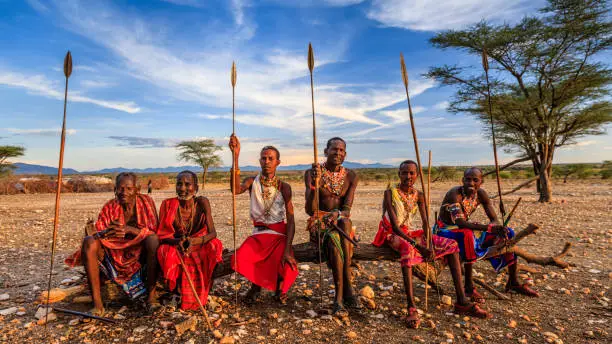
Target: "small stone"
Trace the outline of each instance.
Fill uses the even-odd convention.
[[[376,309],[376,304],[373,299],[363,298],[364,303],[367,308],[372,310]]]
[[[45,323],[53,321],[57,319],[57,317],[55,313],[50,312],[47,317],[44,316],[37,321],[37,324],[40,325],[44,325]]]
[[[76,303],[92,303],[93,301],[91,296],[85,295],[83,296],[78,296],[73,299],[73,302]]]
[[[233,344],[235,343],[235,339],[233,337],[229,336],[226,336],[220,339],[219,344]]]
[[[174,323],[170,321],[160,321],[160,323],[159,323],[162,329],[166,330],[169,329],[174,326]]]
[[[582,289],[582,292],[585,294],[590,294],[590,289],[586,287]]]
[[[193,316],[178,324],[175,324],[175,331],[176,329],[178,335],[180,336],[181,335],[185,332],[189,330],[195,332],[198,321],[197,316]]]
[[[356,333],[353,331],[349,331],[346,333],[346,337],[350,339],[356,339],[358,337],[357,333]]]
[[[301,264],[303,265],[299,265],[299,269],[301,270],[308,271],[310,270],[310,266],[307,264]]]
[[[546,337],[552,338],[553,339],[557,339],[558,337],[555,333],[551,332],[543,332],[542,335]]]
[[[0,316],[6,316],[17,313],[19,309],[16,307],[11,307],[6,309],[0,310]]]
[[[133,331],[134,333],[139,334],[140,334],[146,331],[149,328],[146,326],[138,326],[140,327],[136,327]]]
[[[470,340],[472,336],[469,332],[463,331],[463,333],[462,333],[464,337],[468,340]]]
[[[79,324],[80,322],[80,320],[78,319],[71,319],[68,323],[68,325],[73,326],[75,326]]]
[[[593,331],[588,330],[584,332],[584,336],[588,338],[595,338],[595,335]]]
[[[269,329],[268,334],[269,332],[269,335],[273,336],[277,334],[278,332],[278,330],[274,328],[270,328],[272,329]]]
[[[454,335],[451,332],[445,331],[444,330],[443,335],[448,339],[452,339],[450,340],[454,339]]]
[[[306,329],[302,331],[302,334],[305,335],[310,335],[312,332],[312,330],[308,329]]]
[[[360,295],[366,298],[367,299],[373,299],[375,296],[373,289],[369,286],[364,286],[360,291]]]
[[[601,271],[596,269],[592,269],[588,270],[588,272],[593,274],[597,274],[601,273]]]
[[[307,310],[306,313],[309,317],[313,318],[317,317],[318,313],[313,310]]]
[[[441,303],[445,305],[449,305],[449,307],[452,303],[452,298],[450,296],[446,295],[442,295],[441,299]]]
[[[517,340],[519,344],[528,344],[528,340],[525,338],[520,338]]]
[[[313,291],[310,289],[307,289],[303,290],[303,292],[304,296],[311,297],[313,296]]]
[[[0,294],[0,301],[5,301],[10,299],[10,295],[7,293],[3,293],[5,294]]]
[[[517,322],[514,320],[510,320],[508,324],[508,327],[511,328],[516,328],[517,326]]]

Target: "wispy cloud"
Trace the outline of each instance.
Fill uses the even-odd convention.
[[[63,91],[59,91],[59,86],[55,84],[42,75],[28,75],[12,72],[8,72],[0,70],[0,85],[5,85],[10,87],[23,88],[32,93],[50,98],[64,100],[64,95]],[[135,103],[130,101],[126,102],[111,101],[93,98],[84,95],[72,90],[69,94],[69,101],[84,103],[88,103],[103,107],[133,114],[140,112],[140,108]]]
[[[519,0],[515,1],[497,0],[441,0],[437,1],[415,0],[373,0],[372,4],[366,15],[371,19],[380,22],[383,26],[396,27],[412,30],[425,31],[435,31],[449,29],[459,29],[484,19],[496,22],[516,21],[526,14],[546,3],[542,0]]]
[[[156,148],[171,147],[175,147],[179,140],[172,139],[150,138],[145,137],[125,136],[108,136],[109,139],[116,140],[122,142],[121,146],[127,146],[143,148]]]
[[[61,134],[61,128],[56,128],[34,129],[27,129],[9,128],[3,129],[16,135],[40,136],[57,136]],[[66,134],[71,135],[76,134],[77,130],[75,129],[66,129]]]
[[[102,88],[106,88],[111,87],[117,85],[114,83],[104,81],[94,80],[84,80],[79,83],[81,87],[91,89]]]
[[[49,10],[49,9],[45,4],[38,0],[26,0],[26,1],[28,4],[30,6],[35,10],[39,12],[45,12]]]
[[[308,117],[310,112],[308,74],[303,51],[298,52],[272,46],[267,49],[251,49],[245,48],[240,51],[215,48],[198,52],[196,60],[192,60],[172,49],[167,48],[165,37],[157,37],[149,28],[150,24],[136,17],[125,17],[111,8],[98,8],[91,4],[58,2],[59,12],[66,16],[67,23],[76,31],[108,48],[121,59],[131,73],[161,88],[167,89],[170,95],[180,100],[195,101],[218,108],[226,108],[232,102],[227,87],[228,70],[219,70],[219,66],[226,65],[232,56],[236,58],[238,67],[237,108],[248,111],[252,114],[239,116],[238,121],[255,125],[284,128],[294,132],[306,133],[309,129]],[[317,112],[331,121],[340,120],[369,125],[383,124],[367,114],[373,111],[378,110],[401,101],[405,95],[395,87],[365,85],[360,87],[336,85],[329,87],[319,82],[314,94]],[[317,68],[340,60],[344,48],[336,42],[333,46],[326,47],[318,58]],[[415,96],[433,86],[433,80],[414,80],[412,90]]]

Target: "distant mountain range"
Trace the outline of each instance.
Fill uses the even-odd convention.
[[[137,169],[139,168],[124,168],[120,167],[114,168],[108,168],[92,171],[85,171],[81,172],[70,168],[63,168],[63,175],[80,174],[113,174],[123,172],[132,172],[145,174],[158,173],[177,173],[184,170],[190,170],[196,172],[201,172],[202,168],[198,166],[170,166],[166,167]],[[48,166],[22,163],[15,163],[16,169],[12,172],[17,175],[52,175],[57,174],[57,168]],[[378,163],[365,164],[354,162],[345,162],[344,166],[351,169],[378,168],[390,168],[395,166]],[[282,171],[301,170],[305,170],[310,167],[310,164],[297,164],[299,165],[279,166],[278,170]],[[255,171],[259,170],[259,166],[242,166],[241,171]],[[229,166],[214,168],[210,171],[229,171]]]

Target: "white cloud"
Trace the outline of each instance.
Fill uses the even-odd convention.
[[[2,71],[0,69],[0,85],[5,85],[11,87],[23,88],[30,92],[50,98],[64,100],[64,92],[58,90],[59,86],[55,84],[42,75],[36,75],[30,76],[18,73]],[[126,102],[111,101],[92,98],[82,95],[75,91],[71,91],[68,95],[68,100],[73,102],[88,103],[103,107],[133,114],[140,112],[140,108],[135,103],[130,101]]]
[[[26,0],[27,3],[35,10],[39,12],[45,12],[49,10],[49,8],[43,4],[43,3],[38,0]]]
[[[155,35],[161,30],[149,28],[152,24],[135,17],[126,17],[110,8],[104,7],[98,8],[90,3],[74,3],[58,2],[59,12],[66,16],[66,24],[76,32],[99,43],[113,52],[125,65],[129,73],[168,91],[169,96],[184,101],[194,101],[217,108],[227,108],[231,103],[231,90],[229,86],[229,61],[236,59],[238,71],[238,82],[236,88],[236,108],[240,111],[247,111],[251,114],[237,116],[237,121],[249,124],[287,129],[294,132],[306,133],[310,130],[309,117],[311,113],[310,102],[310,87],[305,52],[283,49],[275,46],[265,49],[250,49],[246,44],[234,49],[216,47],[187,54],[174,47],[168,48],[173,42],[167,41],[166,37]],[[405,96],[400,87],[373,86],[369,85],[355,86],[334,85],[330,87],[317,81],[318,68],[322,66],[339,60],[344,51],[344,43],[336,40],[332,46],[321,47],[321,56],[317,56],[317,68],[315,72],[315,106],[319,122],[330,124],[340,120],[369,125],[383,124],[367,114],[403,100]],[[411,83],[411,93],[416,96],[435,84],[430,80],[417,80]],[[184,49],[193,49],[191,45]],[[221,70],[219,66],[228,66]]]
[[[3,129],[17,135],[21,135],[44,136],[56,136],[61,134],[61,128],[57,128],[35,129],[28,129],[8,128]],[[66,129],[66,134],[71,135],[76,134],[77,130],[75,129]]]
[[[545,4],[544,0],[518,0],[514,1],[500,0],[440,0],[436,1],[422,0],[374,0],[367,14],[368,18],[379,22],[384,26],[401,28],[420,31],[433,31],[449,29],[459,29],[484,19],[495,22],[516,21],[522,18],[525,14],[534,13],[535,9]]]
[[[82,80],[84,81],[80,81],[80,86],[86,88],[90,89],[99,88],[106,88],[116,85],[113,83],[104,81],[94,80]]]
[[[447,110],[450,104],[451,103],[447,101],[443,101],[434,105],[432,108],[438,110]]]

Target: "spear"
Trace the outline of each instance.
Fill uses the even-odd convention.
[[[410,121],[415,150],[419,172],[420,181],[425,205],[425,217],[423,221],[427,230],[426,234],[427,246],[429,250],[429,241],[430,236],[428,232],[432,229],[429,226],[429,195],[426,191],[426,186],[424,182],[423,172],[420,157],[418,142],[411,105],[408,86],[408,76],[404,60],[403,54],[400,52],[400,64],[402,77],[405,88],[407,100]],[[426,301],[428,294],[427,281],[425,285]],[[428,276],[429,265],[426,261],[426,276]]]
[[[236,223],[236,206],[235,187],[236,173],[235,154],[232,150],[232,168],[231,172],[232,188],[234,189],[232,193],[232,215],[233,237],[234,259],[234,265],[237,269],[236,237],[237,232]],[[232,135],[235,135],[235,89],[237,78],[237,74],[235,62],[233,62],[231,69],[232,100]],[[238,304],[238,291],[237,274],[235,271],[234,274],[235,302],[237,308]]]
[[[312,113],[313,133],[313,142],[314,162],[315,166],[318,162],[318,157],[315,114],[314,97],[314,84],[313,80],[314,60],[314,52],[311,43],[309,43],[308,52],[308,66],[310,74],[311,96]],[[319,264],[319,285],[320,303],[322,306],[323,300],[322,270],[322,265],[320,231],[317,227],[317,241]],[[319,220],[319,178],[318,173],[315,179],[314,202],[314,211],[315,219]]]
[[[207,324],[207,329],[212,332],[212,327],[206,310],[203,305],[192,280],[187,267],[183,260],[181,250],[177,254],[179,261],[189,285],[191,290],[204,317]]]
[[[62,178],[63,161],[65,144],[66,122],[67,97],[68,89],[68,80],[72,72],[72,57],[69,50],[65,56],[63,69],[65,77],[65,93],[64,104],[63,121],[61,135],[57,184],[55,203],[54,223],[52,240],[50,266],[47,290],[51,291],[51,284],[57,235],[59,222],[59,212]],[[45,313],[45,328],[47,327],[48,319],[50,295],[49,291],[47,298],[47,305]]]
[[[487,88],[488,110],[489,115],[491,124],[491,129],[492,137],[495,168],[497,184],[499,199],[499,206],[500,212],[502,216],[502,223],[504,223],[506,214],[502,196],[500,177],[499,172],[500,174],[496,145],[496,139],[494,127],[494,122],[493,118],[490,85],[488,73],[489,66],[488,63],[488,58],[486,48],[483,47],[482,54],[482,65],[485,72],[486,82]]]
[[[427,193],[426,195],[428,214],[430,210],[430,202],[431,200],[430,195],[431,173],[432,153],[429,149],[428,171],[427,180]],[[428,310],[428,289],[429,265],[430,264],[426,263],[426,267],[425,290],[425,309]],[[431,243],[431,239],[428,231],[426,234],[427,245],[428,249],[432,247]]]

